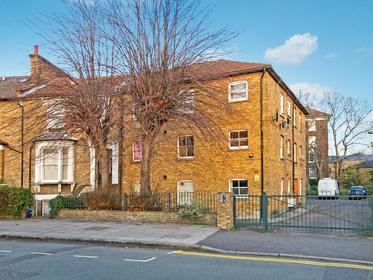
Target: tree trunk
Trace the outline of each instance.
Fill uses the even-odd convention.
[[[99,144],[97,149],[98,157],[98,164],[99,168],[98,169],[99,175],[101,179],[99,183],[99,190],[102,191],[106,191],[110,190],[111,185],[110,176],[109,152],[104,144]]]
[[[140,183],[141,187],[140,192],[142,194],[151,194],[150,177],[151,165],[153,146],[153,139],[149,136],[144,136],[142,139],[142,152],[141,173],[141,178]]]

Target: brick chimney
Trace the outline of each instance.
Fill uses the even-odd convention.
[[[40,82],[40,64],[38,50],[38,45],[34,45],[34,53],[29,55],[31,62],[31,83],[35,83],[36,84]]]

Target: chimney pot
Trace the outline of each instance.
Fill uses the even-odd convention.
[[[38,45],[34,45],[34,56],[38,56]]]

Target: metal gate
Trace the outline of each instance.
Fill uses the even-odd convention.
[[[239,228],[245,228],[257,229],[265,231],[270,230],[322,231],[369,231],[373,230],[373,197],[352,197],[342,196],[330,198],[319,198],[318,196],[266,195],[264,192],[263,195],[235,196],[233,200],[233,208],[235,226]]]

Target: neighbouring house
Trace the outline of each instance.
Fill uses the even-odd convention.
[[[373,154],[368,154],[368,155],[361,153],[356,153],[346,156],[344,159],[341,168],[342,171],[352,167],[363,170],[369,170],[369,166],[373,161]],[[334,178],[336,157],[334,156],[330,156],[329,159],[329,166],[331,177]]]
[[[305,194],[305,185],[307,173],[307,132],[306,121],[307,111],[271,66],[267,64],[242,62],[225,60],[216,60],[201,65],[201,71],[209,71],[212,77],[207,83],[220,83],[226,90],[223,97],[227,104],[227,111],[217,113],[221,116],[218,126],[226,136],[218,140],[219,145],[208,140],[191,127],[181,127],[177,124],[169,124],[157,143],[151,175],[153,191],[178,193],[183,192],[232,192],[236,195],[259,194],[263,191],[272,194]],[[64,112],[62,107],[59,112],[62,121],[58,124],[48,121],[48,113],[43,105],[51,99],[58,98],[58,92],[53,91],[51,85],[66,77],[66,73],[41,56],[36,46],[34,54],[30,55],[31,63],[31,75],[26,77],[4,77],[0,84],[0,139],[6,143],[3,147],[2,180],[8,184],[31,188],[37,200],[46,201],[60,194],[68,195],[74,193],[93,190],[97,181],[97,167],[95,163],[95,150],[84,137],[64,130],[63,124]],[[107,147],[111,152],[111,181],[116,186],[121,179],[123,192],[138,192],[140,187],[140,165],[142,154],[141,140],[136,139],[136,134],[139,129],[132,115],[126,116],[127,132],[123,141],[123,178],[119,178],[118,165],[118,143],[113,139]],[[196,98],[192,106],[199,106]],[[47,212],[47,203],[44,207]]]
[[[308,164],[307,173],[309,179],[320,179],[324,178],[329,177],[329,162],[328,149],[329,151],[328,142],[328,126],[329,114],[315,109],[313,108],[307,107],[308,115],[306,116],[307,128],[307,160]]]

